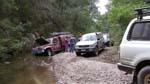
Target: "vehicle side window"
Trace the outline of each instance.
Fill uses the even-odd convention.
[[[53,40],[53,43],[57,43],[58,41],[57,37],[56,39],[55,37]]]
[[[100,38],[103,39],[103,37],[104,36],[100,35]]]
[[[100,35],[99,35],[98,39],[101,40],[102,39]]]
[[[48,42],[51,43],[51,39],[47,39]]]
[[[129,34],[128,39],[129,40],[150,40],[150,22],[142,22],[138,23],[135,23],[132,27]]]
[[[97,34],[96,37],[98,39],[100,39],[99,34]]]
[[[101,39],[101,35],[99,33],[97,36],[97,39],[101,40],[99,39]]]

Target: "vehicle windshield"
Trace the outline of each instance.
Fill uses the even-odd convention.
[[[81,41],[93,41],[97,40],[96,34],[86,34],[81,37]]]
[[[52,44],[52,42],[53,38],[49,38],[47,39],[46,40],[50,43],[48,44]]]

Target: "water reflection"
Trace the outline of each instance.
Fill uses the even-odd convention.
[[[51,62],[52,60],[47,57],[36,57],[29,55],[28,55],[24,57],[11,62],[9,65],[3,64],[0,71],[0,75],[2,79],[0,79],[1,83],[6,84],[55,84],[55,79],[54,74],[51,69],[52,69],[53,66]]]

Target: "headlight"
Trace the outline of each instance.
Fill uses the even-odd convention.
[[[89,47],[93,47],[92,48],[96,46],[94,45],[89,45]]]
[[[80,47],[76,45],[75,48],[79,48]]]
[[[42,48],[40,47],[36,48],[40,51],[42,51]]]
[[[37,50],[39,52],[44,52],[44,49],[42,47],[38,47]]]

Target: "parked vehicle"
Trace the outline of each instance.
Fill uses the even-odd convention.
[[[113,46],[114,44],[114,42],[111,37],[110,39],[110,35],[107,33],[103,33],[104,42],[105,46]]]
[[[134,73],[133,80],[134,83],[132,84],[150,84],[150,16],[142,16],[149,13],[149,11],[147,12],[146,10],[150,8],[142,8],[135,11],[137,11],[137,15],[138,17],[132,20],[129,24],[124,34],[122,41],[120,45],[120,63],[118,63],[118,67],[119,69],[124,71],[129,74]]]
[[[64,51],[65,50],[66,40],[66,39],[69,40],[69,39],[72,35],[73,34],[62,32],[58,33],[60,32],[56,33],[52,33],[50,37],[51,38],[45,39],[41,38],[36,40],[37,47],[36,45],[36,47],[32,49],[32,53],[35,55],[41,55],[52,56],[55,52],[60,51]]]
[[[82,54],[80,53],[94,53],[94,55],[98,55],[99,51],[103,49],[104,49],[104,40],[102,35],[103,34],[99,32],[95,32],[93,33],[89,33],[82,35],[82,36],[79,42],[77,42],[75,48],[77,57],[78,56]]]

